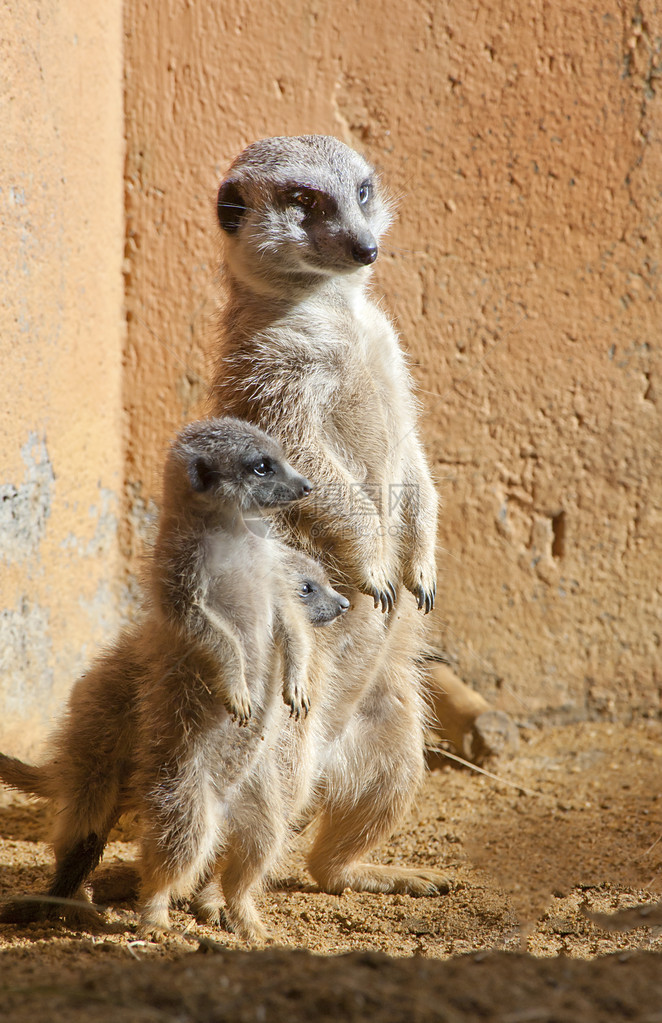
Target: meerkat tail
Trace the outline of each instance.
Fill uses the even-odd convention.
[[[50,794],[47,773],[44,768],[27,764],[16,758],[0,753],[0,779],[8,786],[25,794],[42,798],[49,798]]]

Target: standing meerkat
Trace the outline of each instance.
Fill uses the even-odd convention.
[[[287,778],[283,779],[282,766],[293,758],[283,752],[295,743],[305,743],[308,726],[312,724],[317,694],[313,681],[311,718],[295,724],[292,717],[277,716],[271,728],[265,731],[265,745],[261,752],[259,769],[250,772],[235,789],[227,813],[228,834],[219,856],[202,880],[192,904],[197,915],[207,924],[218,925],[223,915],[223,892],[230,895],[231,914],[225,921],[249,941],[261,940],[265,933],[253,903],[254,894],[276,862],[291,831],[292,808],[302,802],[301,791],[309,779],[305,776],[296,787],[289,771]],[[314,629],[327,625],[349,610],[349,601],[330,586],[327,576],[320,564],[296,550],[280,545],[286,581],[296,595],[306,619]],[[139,894],[140,878],[139,869],[134,863],[106,869],[94,882],[95,901],[109,901],[135,898]],[[20,775],[13,784],[29,794],[36,794],[34,784],[18,784],[24,780]],[[0,775],[4,772],[0,758]]]
[[[253,900],[255,890],[280,853],[287,836],[287,822],[282,804],[277,761],[271,753],[279,747],[279,732],[285,725],[283,702],[289,706],[294,729],[299,729],[299,717],[309,711],[308,663],[311,645],[305,625],[326,623],[350,607],[347,598],[323,585],[319,568],[308,558],[305,564],[278,542],[247,528],[243,520],[233,520],[232,534],[205,532],[204,543],[210,576],[209,600],[211,608],[225,620],[234,618],[245,659],[245,677],[249,681],[252,712],[243,729],[232,728],[213,693],[212,673],[193,660],[185,644],[178,649],[161,629],[150,649],[150,669],[137,694],[136,764],[131,781],[141,818],[140,870],[143,932],[159,939],[169,928],[169,908],[172,898],[191,893],[213,866],[222,885],[227,925],[248,941],[259,941],[265,933]],[[260,508],[279,507],[285,500],[259,501]],[[185,526],[178,511],[177,536],[181,536]],[[302,489],[311,490],[307,480],[299,476]],[[166,519],[162,529],[173,538]]]
[[[343,580],[354,613],[317,641],[313,662],[329,662],[329,680],[316,706],[308,744],[292,743],[286,773],[310,777],[308,804],[298,808],[305,817],[318,816],[318,827],[307,865],[322,889],[336,893],[346,889],[429,894],[448,889],[439,872],[371,864],[364,858],[400,821],[422,779],[424,706],[418,657],[423,645],[418,609],[429,612],[434,605],[437,498],[417,433],[417,418],[409,374],[392,324],[366,292],[371,267],[378,255],[378,241],[390,222],[389,206],[372,167],[361,156],[331,136],[267,138],[248,147],[234,162],[218,193],[217,214],[225,239],[227,303],[221,322],[221,350],[210,398],[215,413],[244,416],[286,444],[296,467],[314,482],[315,499],[295,517],[278,514],[275,526],[288,543],[316,553],[334,580]]]
[[[286,463],[280,445],[253,425],[226,418],[191,423],[174,442],[165,465],[163,504],[154,552],[146,613],[141,624],[126,632],[73,688],[66,716],[50,742],[50,758],[38,768],[0,754],[0,777],[13,787],[51,799],[58,809],[54,839],[56,872],[49,896],[71,898],[100,859],[109,830],[126,807],[151,805],[144,846],[149,854],[155,842],[174,862],[173,870],[190,871],[203,840],[200,801],[209,798],[206,774],[195,792],[188,793],[195,756],[206,743],[211,749],[207,775],[223,761],[218,788],[232,783],[249,764],[278,691],[272,680],[283,679],[283,696],[296,717],[309,706],[305,685],[309,644],[306,619],[283,546],[248,529],[243,516],[256,509],[280,507],[309,495],[312,485]],[[5,920],[26,918],[33,907],[18,905],[4,911]],[[278,678],[274,671],[274,639],[283,665]],[[246,726],[238,736],[230,718]],[[181,816],[190,817],[190,831],[182,826]],[[348,601],[337,593],[340,611]],[[296,587],[302,588],[298,561]],[[319,570],[312,563],[308,575]]]
[[[135,764],[139,757],[136,715],[141,672],[137,650],[126,647],[111,671],[93,671],[81,681],[67,721],[61,732],[59,746],[64,760],[87,765],[88,783],[84,790],[67,791],[62,787],[63,773],[57,762],[34,766],[0,753],[0,779],[15,789],[68,808],[69,819],[83,813],[93,801],[99,808],[99,820],[116,822],[125,811],[141,811],[140,798],[133,785]],[[192,903],[197,915],[208,924],[221,923],[223,880],[242,910],[225,921],[249,941],[261,940],[265,933],[253,906],[253,895],[278,857],[288,834],[281,781],[277,772],[284,732],[287,736],[290,722],[275,719],[264,754],[271,762],[236,789],[227,817],[232,829],[224,844],[223,853],[202,883]],[[295,595],[307,622],[315,629],[330,623],[350,609],[349,600],[332,588],[321,565],[306,555],[280,544],[279,548],[286,584]],[[140,889],[140,869],[135,863],[108,868],[94,883],[95,902],[138,897]],[[9,910],[6,921],[24,922],[31,913],[22,904]],[[82,848],[91,847],[94,839],[89,834]],[[287,791],[293,793],[293,786],[288,778]],[[293,727],[288,742],[298,733]],[[274,813],[278,827],[273,827]]]

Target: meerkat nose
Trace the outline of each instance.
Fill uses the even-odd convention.
[[[312,483],[304,478],[300,484],[300,488],[302,496],[306,497],[312,492],[313,488]]]
[[[357,239],[353,244],[351,250],[351,254],[354,261],[362,265],[370,265],[376,260],[378,253],[378,246],[372,238]]]
[[[349,609],[350,605],[350,601],[346,598],[342,597],[338,602],[341,612],[341,613],[345,613]]]

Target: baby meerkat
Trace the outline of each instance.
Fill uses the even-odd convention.
[[[85,695],[84,711],[80,695],[76,707],[77,731],[70,730],[59,746],[71,758],[87,764],[88,783],[84,790],[66,792],[56,789],[62,778],[50,764],[29,765],[0,753],[0,777],[8,785],[28,795],[49,799],[59,806],[66,804],[73,813],[94,803],[102,808],[101,820],[110,822],[107,831],[126,810],[140,811],[140,800],[132,785],[136,751],[136,714],[140,668],[127,649],[115,666],[115,671],[85,676],[78,685]],[[224,843],[223,854],[206,882],[201,885],[193,903],[197,913],[206,923],[219,924],[221,917],[221,889],[225,873],[227,912],[226,923],[249,941],[259,940],[264,933],[253,904],[254,893],[280,853],[287,832],[274,828],[268,819],[266,830],[262,827],[262,796],[282,802],[272,762],[256,776],[271,781],[270,792],[259,790],[254,776],[249,784],[236,790],[233,800],[240,813],[229,810],[227,820],[233,830]],[[278,543],[286,581],[311,627],[325,626],[349,610],[349,600],[332,588],[320,564],[301,553]],[[95,901],[110,901],[136,898],[140,889],[140,869],[134,863],[106,869],[94,882]],[[279,736],[288,725],[277,717],[266,745],[269,757],[280,743]],[[18,922],[28,920],[34,908],[13,904],[5,919]],[[249,819],[255,865],[245,854],[246,846],[241,822]],[[78,852],[93,847],[94,837],[91,833],[81,842]],[[243,866],[235,878],[227,868],[239,858]],[[99,683],[89,687],[89,679]]]
[[[159,652],[152,646],[151,670],[137,693],[137,755],[132,784],[142,824],[140,864],[143,932],[158,938],[168,929],[170,900],[191,892],[215,862],[221,878],[227,923],[248,941],[258,940],[264,933],[253,903],[253,890],[279,854],[288,831],[283,813],[273,812],[279,801],[278,764],[271,755],[287,719],[278,693],[285,678],[284,696],[293,719],[308,713],[306,632],[303,623],[324,624],[346,611],[350,601],[330,588],[316,563],[288,551],[281,543],[247,532],[243,543],[223,552],[223,571],[217,578],[231,578],[242,569],[254,595],[252,604],[247,595],[239,605],[253,713],[242,731],[228,727],[202,671],[194,671],[183,649],[175,661],[170,643]],[[256,615],[251,638],[245,629],[252,613]],[[165,670],[155,668],[162,656]]]
[[[316,693],[313,689],[313,707],[310,718],[297,725],[277,710],[270,727],[263,730],[264,740],[257,760],[231,793],[226,809],[226,834],[221,839],[213,866],[203,874],[192,904],[197,916],[210,925],[218,925],[223,915],[226,924],[249,942],[262,940],[265,933],[254,905],[254,897],[265,876],[277,861],[291,830],[288,825],[295,787],[290,777],[285,780],[281,773],[283,745],[297,741],[305,743],[314,714]],[[322,567],[307,556],[290,548],[281,547],[285,573],[297,595],[306,618],[315,628],[327,625],[349,609],[349,601],[331,587]],[[93,880],[95,900],[133,899],[139,892],[140,871],[136,864],[108,868]]]
[[[266,138],[248,147],[233,163],[218,192],[217,215],[225,240],[227,304],[221,321],[219,361],[211,393],[211,407],[216,413],[244,416],[279,438],[316,489],[314,499],[294,517],[282,512],[275,517],[275,527],[287,543],[313,552],[334,579],[344,579],[354,612],[335,629],[321,635],[311,659],[311,671],[323,671],[332,682],[321,686],[308,742],[283,746],[281,772],[284,778],[307,777],[308,805],[294,804],[306,819],[317,814],[319,824],[307,865],[324,891],[339,892],[345,889],[426,894],[447,890],[446,880],[436,871],[365,863],[365,854],[389,834],[408,806],[423,776],[424,699],[419,657],[424,641],[414,606],[404,598],[403,589],[411,590],[419,609],[427,613],[434,607],[437,498],[418,435],[416,407],[409,375],[394,327],[366,291],[381,236],[390,222],[390,207],[374,169],[358,154],[331,136]],[[377,616],[360,594],[367,594],[385,614]]]
[[[54,841],[56,872],[49,896],[71,898],[100,858],[111,826],[123,810],[141,801],[134,777],[147,777],[141,743],[149,744],[152,760],[160,755],[174,774],[183,732],[199,728],[212,743],[232,730],[231,716],[258,737],[269,704],[274,702],[274,641],[282,659],[283,695],[297,717],[308,705],[305,682],[309,643],[305,620],[294,586],[283,569],[281,545],[249,531],[243,517],[260,508],[277,508],[308,496],[312,485],[286,463],[280,445],[253,425],[227,418],[195,422],[184,429],[171,448],[164,473],[164,494],[144,620],[121,636],[117,644],[73,687],[66,716],[50,741],[50,757],[38,768],[0,754],[0,778],[16,788],[50,799],[57,808]],[[232,740],[224,765],[228,785],[249,761],[256,743]],[[30,916],[30,906],[6,909],[4,919]],[[181,715],[174,724],[169,713]]]
[[[331,587],[326,573],[319,563],[301,552],[283,546],[283,559],[287,573],[296,587],[296,593],[305,610],[308,621],[314,627],[319,627],[327,624],[346,612],[350,606],[350,601]]]

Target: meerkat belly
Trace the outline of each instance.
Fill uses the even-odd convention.
[[[270,644],[273,625],[273,597],[275,565],[272,558],[262,556],[251,549],[234,551],[229,556],[226,544],[209,544],[205,567],[209,577],[208,588],[208,603],[240,635],[248,651],[266,650]]]
[[[351,338],[351,344],[342,351],[342,370],[335,375],[342,383],[328,403],[330,414],[326,424],[327,439],[357,478],[363,478],[368,485],[381,486],[386,478],[395,484],[402,482],[402,453],[399,441],[411,425],[403,414],[403,396],[406,374],[394,334],[389,322],[373,304],[362,298],[353,306],[347,307],[336,317],[341,320],[344,333]]]

